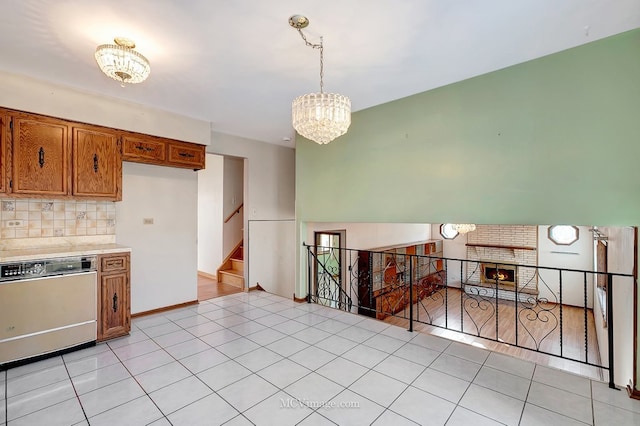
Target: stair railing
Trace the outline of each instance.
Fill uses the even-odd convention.
[[[312,280],[308,279],[308,290],[307,303],[313,302],[318,303],[320,299],[336,302],[337,304],[336,308],[350,312],[352,308],[353,304],[351,297],[345,291],[340,283],[334,278],[334,274],[326,268],[325,264],[319,260],[315,252],[321,246],[311,246],[303,244],[307,249],[308,254],[309,278],[314,276],[311,269],[312,265],[316,265],[320,273],[315,275],[315,295],[312,289]],[[338,294],[338,298],[333,298],[333,289],[337,290]],[[327,293],[320,293],[321,285],[324,285],[324,289]],[[317,279],[320,274],[322,275],[322,280]],[[328,283],[323,282],[325,279],[329,281]]]

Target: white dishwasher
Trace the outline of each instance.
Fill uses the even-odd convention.
[[[96,339],[96,310],[97,304],[96,295],[97,277],[95,256],[75,256],[0,264],[0,367],[6,368],[59,352],[94,343]]]

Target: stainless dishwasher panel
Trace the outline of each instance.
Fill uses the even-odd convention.
[[[82,273],[30,279],[0,283],[0,364],[45,354],[96,340],[96,298],[97,276],[96,272]]]

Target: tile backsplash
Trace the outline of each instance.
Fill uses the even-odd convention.
[[[115,203],[110,201],[60,200],[30,199],[15,199],[1,198],[0,203],[0,235],[2,239],[81,236],[96,235],[115,235],[116,216]]]

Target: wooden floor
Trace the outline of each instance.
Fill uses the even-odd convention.
[[[600,364],[600,359],[592,310],[585,310],[567,305],[549,304],[535,306],[519,303],[516,317],[515,302],[499,300],[496,319],[495,299],[485,300],[478,298],[470,298],[465,294],[461,305],[462,292],[458,289],[449,288],[446,295],[446,323],[445,319],[445,293],[441,291],[414,304],[414,330],[464,342],[491,350],[504,353],[541,364],[555,367],[600,380],[608,380],[608,374],[606,370],[584,364],[536,352],[536,350],[596,364]],[[404,310],[386,318],[385,321],[408,328],[409,309],[408,305]],[[560,345],[561,326],[558,321],[562,316],[562,345]],[[586,325],[586,347],[585,344],[585,321]],[[496,340],[496,324],[498,332]]]
[[[227,284],[217,282],[217,280],[198,274],[198,300],[201,301],[236,293],[241,292],[241,288]]]

